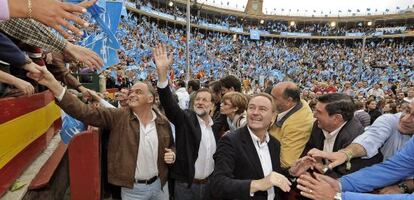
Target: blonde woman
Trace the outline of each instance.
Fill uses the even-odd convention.
[[[232,131],[238,128],[242,127],[246,124],[246,120],[245,111],[247,107],[248,101],[245,95],[239,92],[230,92],[225,94],[222,98],[222,102],[220,106],[220,112],[221,114],[226,116],[226,117],[228,128],[226,131],[228,130]]]

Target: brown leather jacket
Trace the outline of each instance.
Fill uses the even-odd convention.
[[[51,65],[47,65],[47,69],[54,75],[56,79],[73,88],[77,89],[82,84],[77,80],[79,79],[75,78],[65,66],[65,62],[66,63],[64,54],[60,53],[57,53],[53,52],[52,54],[53,60]]]
[[[115,185],[132,188],[134,183],[134,179],[137,160],[139,137],[139,121],[130,108],[105,108],[101,107],[95,108],[85,104],[73,95],[66,92],[61,101],[57,103],[66,113],[86,124],[98,127],[109,129],[108,158],[108,178],[109,182]],[[164,156],[165,148],[172,148],[173,144],[173,139],[171,131],[171,127],[166,117],[154,110],[157,116],[155,121],[158,138],[158,167],[159,175],[162,187],[167,180],[168,171],[168,167],[164,160]]]

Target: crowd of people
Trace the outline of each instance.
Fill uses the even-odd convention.
[[[381,23],[368,25],[366,22],[350,23],[351,24],[346,23],[336,24],[333,26],[329,23],[297,23],[291,24],[287,21],[280,21],[268,20],[261,23],[260,20],[248,20],[243,18],[227,15],[220,13],[212,14],[203,16],[198,9],[203,5],[199,5],[192,8],[198,12],[192,12],[190,18],[192,23],[205,24],[212,24],[221,26],[227,28],[234,27],[238,27],[247,31],[251,29],[258,29],[274,33],[287,32],[308,33],[312,33],[313,35],[330,36],[343,36],[347,33],[362,33],[371,34],[376,32],[377,28],[382,28],[386,27],[391,29],[386,31],[381,31],[385,34],[392,34],[401,33],[406,30],[410,30],[414,28],[412,24],[408,24],[404,22],[394,23],[390,24],[386,23]],[[139,8],[144,6],[159,12],[184,19],[186,18],[186,12],[184,7],[177,6],[175,5],[171,6],[161,3],[146,1],[137,1],[135,6]],[[405,28],[403,30],[399,29],[391,30],[395,27]]]
[[[265,80],[280,81],[286,79],[290,79],[298,83],[302,89],[310,90],[315,87],[334,86],[337,90],[343,87],[345,81],[351,81],[351,88],[358,89],[350,94],[356,97],[361,90],[367,91],[376,83],[380,83],[386,92],[390,89],[389,84],[399,84],[403,88],[413,80],[413,75],[411,67],[414,63],[413,55],[414,47],[413,40],[399,41],[390,39],[367,41],[364,49],[360,41],[341,42],[337,41],[288,40],[280,39],[266,39],[258,41],[251,40],[247,37],[217,33],[205,32],[194,30],[190,42],[190,56],[191,76],[197,77],[203,83],[218,79],[228,74],[232,74],[247,82],[245,90],[249,94],[257,89],[264,90]],[[132,80],[127,82],[146,79],[154,81],[156,77],[155,66],[151,58],[151,49],[157,41],[161,41],[169,45],[173,50],[175,61],[172,74],[176,77],[183,77],[187,72],[185,58],[185,50],[186,36],[182,29],[169,26],[163,26],[150,21],[145,16],[138,19],[130,16],[123,19],[121,30],[118,34],[121,42],[126,50],[120,52],[121,63],[113,68],[112,75],[108,77],[108,85],[121,84],[118,80]],[[114,71],[121,75],[116,77]]]
[[[143,16],[128,15],[123,17],[116,35],[122,45],[119,55],[120,63],[103,70],[100,76],[105,79],[107,88],[115,87],[119,89],[112,98],[107,91],[95,92],[86,88],[72,75],[66,65],[96,69],[104,64],[97,54],[87,48],[73,44],[50,31],[45,25],[52,27],[63,34],[69,36],[60,26],[67,26],[74,33],[81,35],[80,29],[61,21],[69,19],[81,25],[90,26],[72,12],[83,12],[95,2],[87,1],[75,6],[51,0],[38,0],[49,11],[39,15],[43,8],[34,8],[27,19],[17,18],[21,12],[14,1],[8,1],[9,7],[0,0],[0,8],[10,10],[10,16],[0,15],[0,19],[13,18],[6,21],[0,21],[0,53],[1,67],[9,68],[10,73],[0,71],[0,82],[6,83],[0,89],[0,94],[9,96],[30,95],[35,92],[33,84],[43,85],[55,96],[57,104],[69,115],[88,125],[98,127],[103,135],[104,180],[121,190],[105,188],[116,199],[255,199],[298,199],[307,198],[320,200],[385,199],[412,199],[414,190],[414,156],[414,84],[414,41],[410,39],[375,39],[366,41],[298,40],[265,38],[257,41],[244,36],[194,30],[190,42],[190,72],[185,67],[185,46],[187,39],[182,28],[150,20]],[[92,106],[76,97],[65,85],[74,88],[84,95]],[[87,31],[97,31],[93,24]]]

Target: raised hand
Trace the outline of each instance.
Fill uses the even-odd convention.
[[[68,54],[72,61],[78,61],[84,63],[87,67],[95,69],[100,69],[104,64],[103,60],[93,51],[87,48],[77,45],[71,44],[73,43],[68,42],[64,52]]]
[[[165,152],[166,151],[164,155],[164,159],[165,163],[169,164],[173,164],[175,161],[175,153],[171,150],[173,149],[165,148]]]
[[[173,58],[171,54],[167,54],[167,50],[165,45],[163,44],[158,44],[153,50],[153,56],[155,63],[157,67],[157,71],[158,77],[160,82],[163,82],[167,80],[167,74],[171,65],[173,61]]]
[[[305,156],[297,160],[289,170],[290,175],[297,177],[306,172],[308,169],[312,168],[317,161],[313,158],[309,156]]]
[[[307,173],[302,175],[301,175],[297,182],[298,183],[297,187],[300,191],[301,190],[300,194],[308,198],[316,200],[332,200],[337,192],[341,192],[339,190],[339,182],[336,180],[327,176],[318,174],[319,173],[312,173],[315,177],[314,179],[311,175],[311,174]]]

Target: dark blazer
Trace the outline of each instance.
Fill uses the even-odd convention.
[[[201,138],[201,129],[195,112],[190,110],[182,110],[178,105],[173,96],[169,86],[165,88],[157,88],[161,104],[164,108],[165,114],[171,123],[175,124],[176,136],[176,160],[170,171],[171,178],[189,183],[190,185],[193,181],[195,172],[195,163],[197,159]],[[219,135],[215,134],[216,143],[218,140],[218,136]]]
[[[348,146],[358,136],[364,132],[364,129],[360,122],[354,118],[346,123],[340,131],[337,136],[334,144],[333,151],[335,152]],[[382,162],[382,156],[380,153],[370,159],[365,159],[357,158],[351,160],[351,170],[346,170],[346,163],[343,164],[335,168],[331,171],[326,174],[334,178],[338,178],[344,175],[357,171],[362,168],[372,165],[376,163]],[[307,152],[313,148],[316,148],[323,151],[325,137],[321,129],[317,126],[317,121],[315,121],[312,130],[310,138],[306,145],[301,157],[307,154]]]
[[[263,178],[264,176],[260,160],[249,132],[247,126],[245,126],[223,136],[219,142],[216,152],[214,155],[215,167],[213,174],[210,179],[209,188],[213,197],[220,199],[244,199],[267,200],[267,191],[256,192],[252,198],[250,195],[250,185],[252,180],[257,180]],[[268,143],[269,150],[272,163],[273,171],[280,173],[282,173],[280,166],[279,153],[280,155],[280,144],[273,136],[269,135],[271,140]],[[282,192],[279,188],[274,187],[275,193],[275,199],[279,199]]]

